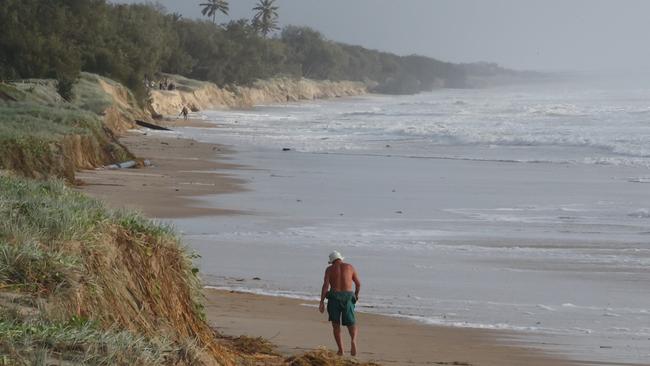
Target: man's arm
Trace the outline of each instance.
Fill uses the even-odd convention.
[[[321,297],[320,301],[319,310],[322,313],[324,313],[325,308],[324,304],[324,300],[330,287],[329,274],[330,267],[328,267],[325,272],[323,284],[321,292]]]
[[[355,285],[355,298],[358,300],[361,287],[361,283],[359,279],[358,273],[357,273],[356,269],[353,269],[353,275],[352,279]]]

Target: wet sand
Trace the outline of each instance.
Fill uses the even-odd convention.
[[[507,333],[455,328],[428,326],[404,319],[367,314],[358,314],[359,337],[358,342],[359,353],[357,358],[362,361],[372,361],[385,365],[443,365],[530,366],[572,365],[572,363],[546,355],[536,350],[507,345],[514,335]],[[319,313],[315,302],[207,289],[205,295],[207,299],[206,310],[210,322],[221,332],[228,335],[244,335],[267,338],[277,345],[283,353],[293,354],[321,347],[335,350],[336,346],[331,335],[331,328],[325,316]],[[349,336],[344,334],[344,341],[349,352]]]
[[[104,200],[112,207],[126,207],[139,210],[151,217],[170,218],[213,216],[239,213],[235,211],[200,206],[199,196],[233,192],[244,190],[243,182],[227,174],[220,173],[220,169],[240,168],[227,162],[230,151],[219,145],[207,144],[171,136],[133,132],[120,140],[138,157],[152,160],[153,166],[140,169],[100,170],[81,172],[77,177],[86,183],[79,190]],[[516,342],[514,335],[506,332],[427,326],[408,320],[375,315],[359,314],[359,359],[389,365],[460,365],[541,366],[574,364],[530,348],[510,346]],[[319,314],[313,302],[212,290],[205,290],[207,320],[225,335],[245,335],[266,337],[288,355],[320,347],[335,348],[331,335],[331,329],[324,315]]]

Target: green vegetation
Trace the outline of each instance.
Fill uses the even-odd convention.
[[[174,354],[186,353],[189,360],[198,352],[191,345],[185,349],[164,338],[145,338],[126,331],[102,330],[93,323],[72,319],[65,323],[42,320],[23,320],[18,317],[8,318],[0,315],[0,349],[5,359],[0,358],[0,364],[13,365],[45,365],[58,364],[62,361],[69,363],[88,365],[160,365],[171,364]]]
[[[73,87],[71,94],[77,94],[68,104],[57,92],[59,82],[42,80],[33,80],[13,85],[0,83],[0,169],[9,169],[28,177],[41,178],[52,176],[64,177],[70,181],[74,180],[74,171],[81,168],[92,168],[110,162],[127,160],[133,157],[122,146],[115,142],[111,134],[106,130],[99,114],[112,104],[107,94],[100,90],[97,80],[93,80],[92,76],[84,74]]]
[[[56,291],[65,291],[70,289],[77,280],[81,262],[79,248],[70,248],[66,246],[72,242],[83,242],[86,247],[98,239],[95,231],[108,221],[120,222],[124,216],[116,216],[107,211],[99,201],[91,200],[72,190],[66,188],[61,182],[55,181],[38,182],[0,176],[0,254],[0,283],[4,287],[8,287],[37,294],[52,294]]]
[[[0,24],[4,25],[0,37],[0,79],[44,78],[75,79],[81,71],[92,72],[118,81],[130,88],[142,104],[147,100],[146,80],[155,82],[161,73],[176,74],[225,86],[229,84],[248,85],[256,80],[282,76],[321,79],[362,81],[377,86],[376,91],[387,93],[411,93],[438,87],[466,87],[468,76],[475,68],[443,62],[423,56],[403,56],[330,41],[314,30],[304,27],[288,26],[274,37],[268,38],[277,28],[278,7],[271,0],[261,0],[254,9],[252,20],[244,19],[220,25],[215,24],[218,13],[228,13],[228,1],[214,0],[202,2],[203,13],[213,21],[187,20],[176,14],[168,14],[160,6],[149,4],[113,4],[105,0],[5,0],[0,3]]]
[[[57,79],[56,87],[58,93],[64,100],[68,102],[72,101],[74,97],[73,90],[75,80],[71,78],[63,76]]]
[[[190,257],[183,249],[171,228],[159,225],[132,213],[109,211],[100,203],[68,188],[60,181],[37,182],[0,175],[0,316],[0,364],[56,364],[60,362],[93,365],[160,365],[193,364],[203,349],[210,350],[213,334],[202,322],[198,299],[200,288]],[[166,305],[167,300],[176,306]]]

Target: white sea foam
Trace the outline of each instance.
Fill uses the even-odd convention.
[[[629,178],[628,181],[634,183],[650,183],[650,177],[640,177],[636,178]]]
[[[209,286],[204,286],[205,289],[210,289],[224,291],[231,291],[251,294],[264,296],[281,297],[301,300],[310,301],[317,301],[320,299],[316,296],[312,295],[303,293],[299,293],[292,291],[268,290],[256,288],[252,288],[240,286],[211,286],[207,285]]]
[[[538,304],[537,307],[544,310],[551,311],[555,311],[556,309],[550,306],[545,305],[541,304]]]
[[[324,102],[317,108],[303,104],[289,104],[282,106],[267,106],[256,112],[219,112],[217,117],[213,111],[207,114],[229,128],[220,132],[251,141],[263,139],[265,143],[278,146],[291,144],[301,151],[367,150],[373,148],[372,140],[399,140],[405,137],[414,138],[420,141],[417,151],[426,151],[428,146],[440,144],[465,145],[482,145],[496,147],[529,147],[530,158],[512,160],[536,161],[578,162],[592,164],[647,165],[650,154],[650,127],[642,123],[643,113],[648,113],[648,106],[638,102],[643,98],[630,93],[628,101],[618,94],[612,104],[604,106],[601,99],[594,103],[588,95],[576,94],[570,102],[547,96],[543,101],[531,95],[517,97],[477,92],[462,92],[460,96],[438,100],[427,94],[414,98],[370,98],[336,103]],[[568,156],[545,156],[545,146],[579,148]]]
[[[645,208],[641,208],[643,209],[639,209],[629,214],[628,215],[628,216],[638,218],[650,218],[650,210]]]

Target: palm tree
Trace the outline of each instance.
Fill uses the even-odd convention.
[[[229,3],[225,0],[206,0],[208,1],[199,5],[204,8],[202,10],[202,15],[212,18],[213,21],[216,25],[216,16],[218,12],[228,15],[229,9]]]
[[[175,12],[170,15],[171,17],[172,22],[176,23],[177,22],[181,21],[183,17],[182,14]]]
[[[279,7],[274,5],[275,0],[259,0],[258,5],[253,9],[256,13],[253,18],[252,23],[254,27],[266,37],[268,34],[274,30],[278,30],[279,28],[277,24],[278,15],[278,11]]]

